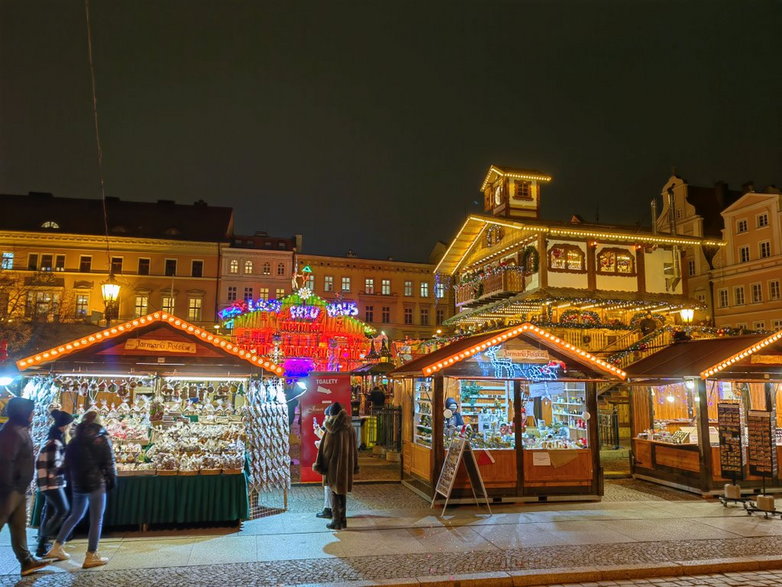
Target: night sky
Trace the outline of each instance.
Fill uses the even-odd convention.
[[[263,231],[282,236],[303,233],[305,253],[342,254],[349,248],[366,257],[425,260],[437,240],[450,241],[468,211],[480,211],[478,189],[490,163],[543,170],[555,178],[544,191],[543,217],[562,220],[575,213],[600,222],[649,224],[649,203],[675,168],[697,186],[724,179],[734,187],[753,179],[756,186],[782,183],[782,6],[779,1],[504,1],[297,1],[92,0],[93,35],[107,194],[130,200],[171,199],[235,207],[237,232]],[[61,196],[99,197],[83,2],[2,0],[0,18],[0,193],[47,191]]]

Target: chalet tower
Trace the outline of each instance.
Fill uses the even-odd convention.
[[[531,218],[538,219],[541,200],[541,186],[551,181],[551,176],[535,170],[527,170],[503,167],[492,165],[487,174],[480,189],[484,196],[484,211],[496,217]]]

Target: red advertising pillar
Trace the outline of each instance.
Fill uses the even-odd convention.
[[[302,482],[320,482],[323,478],[311,469],[316,459],[318,450],[316,444],[319,439],[316,433],[316,429],[323,425],[325,408],[335,402],[339,402],[348,414],[351,415],[351,397],[350,374],[341,372],[312,372],[305,381],[308,389],[299,399],[301,414],[301,428],[302,432],[300,470]]]

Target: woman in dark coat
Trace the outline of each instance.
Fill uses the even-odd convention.
[[[72,490],[72,502],[71,513],[62,526],[53,547],[46,556],[60,560],[65,560],[71,557],[62,549],[65,540],[84,516],[88,507],[90,511],[90,523],[88,535],[88,548],[83,568],[88,568],[105,565],[109,559],[100,556],[97,551],[106,503],[106,493],[116,485],[116,472],[111,442],[107,432],[97,420],[97,412],[91,411],[85,414],[80,424],[76,427],[74,437],[66,448],[65,459],[65,467]]]
[[[352,491],[353,477],[358,471],[358,457],[355,434],[349,416],[339,403],[335,402],[331,407],[330,416],[325,423],[326,433],[321,441],[316,461],[312,469],[324,476],[324,480],[330,490],[333,520],[327,525],[328,529],[338,530],[346,528],[346,494]]]

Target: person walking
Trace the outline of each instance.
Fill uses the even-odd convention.
[[[67,446],[65,453],[65,467],[72,490],[72,501],[70,514],[61,527],[55,542],[45,557],[60,560],[67,560],[71,556],[62,549],[66,539],[84,516],[89,505],[90,517],[87,552],[82,568],[89,568],[105,565],[109,559],[100,556],[97,550],[101,533],[107,492],[115,486],[117,476],[111,443],[108,433],[100,424],[95,411],[88,411],[76,427],[74,437]]]
[[[70,510],[65,492],[64,460],[66,436],[74,419],[72,415],[66,412],[54,409],[50,414],[54,422],[50,428],[47,439],[41,447],[36,462],[36,473],[37,486],[45,500],[44,509],[40,520],[38,544],[36,555],[40,557],[44,556],[51,547],[50,539],[55,537]]]
[[[21,575],[26,576],[49,564],[33,556],[28,549],[26,533],[26,492],[33,479],[34,473],[34,462],[33,445],[29,429],[32,423],[34,404],[30,399],[15,397],[10,399],[6,407],[7,422],[0,429],[0,531],[8,522],[10,531],[12,549],[21,566]]]
[[[348,414],[338,402],[331,405],[330,416],[325,423],[326,433],[321,441],[316,461],[312,468],[323,476],[330,490],[332,520],[326,527],[333,530],[340,530],[347,527],[346,514],[346,494],[352,491],[353,475],[359,472],[356,438]]]

